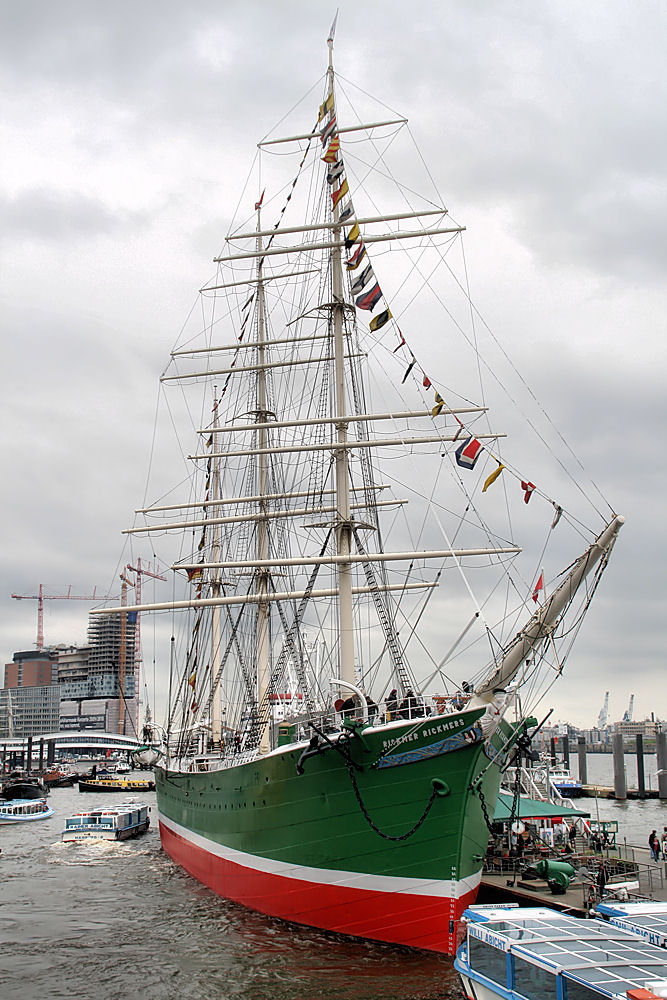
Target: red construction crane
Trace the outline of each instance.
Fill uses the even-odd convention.
[[[47,595],[43,593],[43,585],[39,584],[39,593],[36,595],[24,595],[10,594],[13,599],[29,599],[38,601],[38,623],[36,647],[38,651],[42,651],[44,644],[44,601],[54,599],[80,600],[91,601],[100,601],[104,599],[101,595],[96,595],[97,588],[95,587],[92,595],[72,595],[70,586],[66,594],[56,595]]]

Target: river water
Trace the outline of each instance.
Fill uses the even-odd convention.
[[[96,1000],[137,995],[142,1000],[358,1000],[448,1000],[461,995],[451,960],[383,945],[358,942],[286,924],[251,912],[220,899],[176,867],[160,848],[154,792],[135,797],[152,805],[150,832],[135,840],[84,845],[60,843],[65,816],[112,801],[114,796],[79,792],[75,789],[53,789],[48,800],[55,813],[52,819],[0,830],[0,1000]]]
[[[358,942],[275,921],[220,899],[176,867],[160,849],[154,792],[139,796],[152,807],[152,827],[145,836],[129,842],[65,845],[59,840],[66,815],[113,801],[113,795],[79,793],[76,789],[54,789],[48,799],[55,813],[52,819],[13,828],[0,825],[0,1000],[83,1000],[139,994],[142,1000],[376,1000],[446,1000],[461,996],[451,960],[383,945]],[[667,803],[652,800],[619,802],[584,798],[577,804],[601,818],[619,820],[619,842],[645,846],[650,830],[667,827]],[[613,786],[612,755],[588,755],[588,782]],[[656,787],[655,758],[645,757],[647,787]],[[636,785],[636,759],[626,754],[628,786]],[[574,773],[577,769],[576,755],[571,756]]]
[[[661,833],[667,825],[667,802],[655,799],[615,801],[616,800],[587,798],[576,801],[577,806],[590,812],[593,819],[598,817],[602,820],[617,820],[619,828],[618,842],[647,847],[649,833],[654,829]],[[613,788],[614,782],[613,759],[612,754],[587,754],[588,784]],[[655,754],[651,755],[645,754],[644,759],[645,785],[647,789],[657,789],[657,767]],[[637,788],[637,760],[635,754],[625,754],[626,781],[628,788]],[[576,753],[570,755],[572,773],[578,776],[578,761]]]

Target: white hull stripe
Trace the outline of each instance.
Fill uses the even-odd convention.
[[[448,898],[459,898],[477,889],[481,879],[481,872],[462,879],[439,880],[370,874],[304,866],[289,862],[254,855],[233,849],[192,831],[160,813],[159,820],[167,829],[199,848],[219,858],[242,867],[272,875],[348,888]]]

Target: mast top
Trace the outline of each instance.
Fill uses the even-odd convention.
[[[330,85],[333,86],[333,46],[338,14],[340,12],[337,10],[327,38],[327,42],[329,53],[329,62],[328,73]]]

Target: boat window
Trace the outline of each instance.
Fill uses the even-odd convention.
[[[563,994],[564,1000],[593,1000],[600,997],[599,991],[577,982],[568,979],[564,981],[564,990]]]
[[[473,970],[504,986],[507,984],[507,957],[505,953],[478,939],[469,936],[469,963]]]
[[[557,979],[556,975],[522,959],[514,956],[514,990],[522,996],[529,999],[539,997],[543,1000],[556,1000],[557,990]]]

